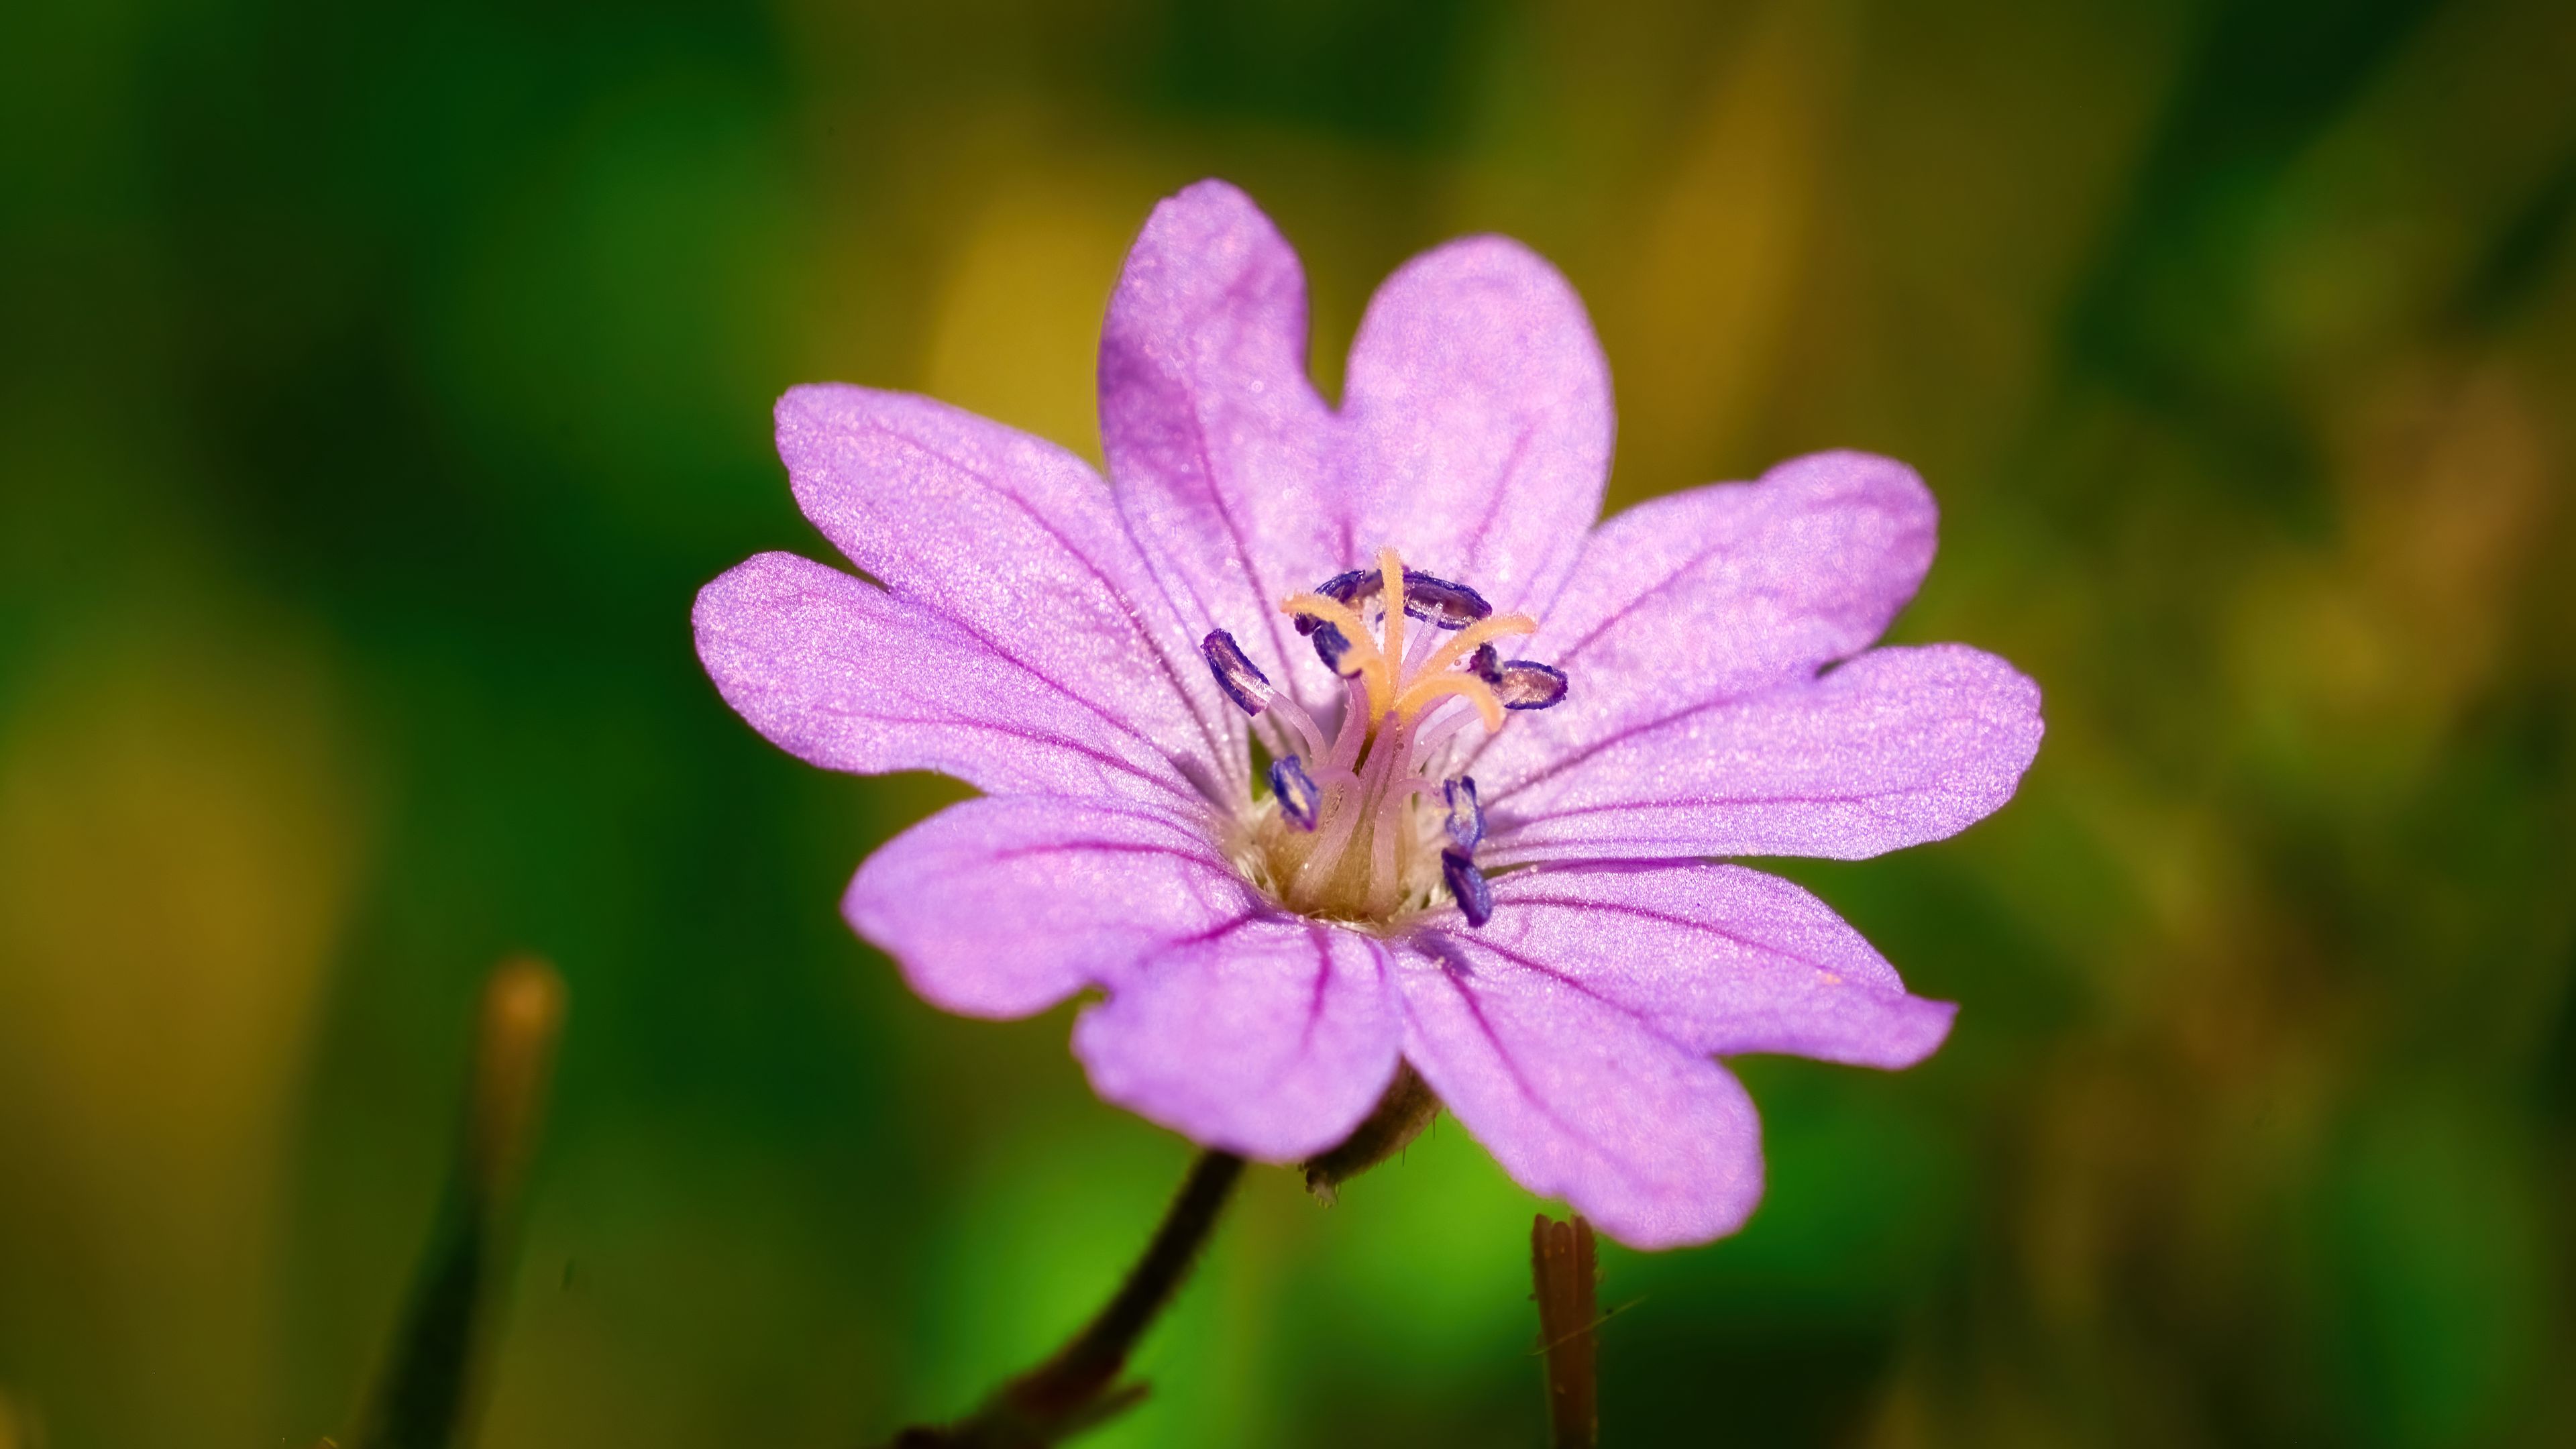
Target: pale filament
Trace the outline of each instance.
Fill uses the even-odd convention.
[[[1296,700],[1292,693],[1282,690],[1268,701],[1268,711],[1284,719],[1293,731],[1307,758],[1316,761],[1320,768],[1328,754],[1325,741],[1320,729],[1309,713]]]
[[[1445,677],[1442,673],[1475,648],[1496,638],[1531,635],[1537,632],[1538,622],[1526,614],[1515,613],[1490,617],[1459,631],[1414,674],[1416,690]],[[1395,707],[1400,711],[1405,708],[1405,700],[1399,696]]]

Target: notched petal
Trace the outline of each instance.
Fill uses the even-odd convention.
[[[1176,943],[1198,939],[1253,910],[1255,899],[1199,831],[1175,822],[1084,802],[1041,797],[988,797],[957,805],[889,841],[858,871],[843,900],[844,915],[859,934],[890,954],[918,995],[944,1010],[986,1018],[1016,1018],[1046,1009],[1084,986],[1117,983]]]
[[[1654,1250],[1705,1242],[1740,1228],[1761,1194],[1758,1123],[1749,1098],[1722,1065],[1670,1043],[1627,1012],[1483,945],[1486,934],[1434,930],[1415,938],[1420,963],[1406,966],[1400,979],[1409,1022],[1404,1053],[1463,1126],[1522,1186],[1537,1194],[1564,1197],[1606,1233],[1631,1247]]]
[[[1485,853],[1502,861],[1806,854],[1852,860],[1956,833],[2008,801],[2037,750],[2043,730],[2038,687],[1999,658],[1959,645],[1886,646],[1865,652],[1820,677],[1770,689],[1750,698],[1680,709],[1529,766],[1516,757],[1479,757],[1476,768],[1486,801],[1515,823],[1498,828]],[[1582,707],[1527,721],[1542,740],[1558,719],[1582,723],[1594,706],[1588,693]]]
[[[1074,1050],[1101,1096],[1210,1146],[1269,1161],[1299,1162],[1347,1140],[1369,1114],[1396,1073],[1400,1027],[1380,944],[1356,933],[1307,922],[1273,918],[1252,921],[1176,946],[1111,990],[1108,1000],[1084,1012],[1075,1025]]]

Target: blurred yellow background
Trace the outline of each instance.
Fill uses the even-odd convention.
[[[1057,1341],[1106,1291],[1182,1170],[1185,1144],[1093,1101],[1063,1047],[1069,1011],[1009,1027],[939,1017],[837,921],[837,892],[864,852],[956,789],[816,773],[754,738],[697,672],[686,617],[697,585],[754,550],[822,553],[768,447],[770,400],[804,379],[923,389],[1097,455],[1092,353],[1118,259],[1156,197],[1211,173],[1249,188],[1304,254],[1326,389],[1373,283],[1409,254],[1464,231],[1507,231],[1554,258],[1592,306],[1619,392],[1613,506],[1834,445],[1913,462],[1943,502],[1943,557],[1896,637],[1966,640],[2013,658],[2047,689],[2049,741],[2014,805],[1957,840],[1869,863],[1793,867],[1961,1021],[1943,1054],[1902,1077],[1754,1060],[1773,1189],[1739,1239],[1660,1257],[1605,1250],[1604,1427],[1612,1444],[2493,1446],[2576,1443],[2576,520],[2576,9],[2548,0],[1370,4],[1363,0],[455,4],[151,0],[0,13],[0,1447],[305,1444],[346,1424],[436,1201],[480,972],[520,946],[560,962],[573,1007],[484,1442],[516,1446],[844,1445],[956,1410]],[[1448,1122],[1325,1211],[1264,1170],[1143,1365],[1158,1392],[1101,1446],[1539,1444],[1525,1198]]]

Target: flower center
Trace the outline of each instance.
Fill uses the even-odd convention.
[[[1272,686],[1225,630],[1210,633],[1202,648],[1221,687],[1247,714],[1274,718],[1278,751],[1268,771],[1270,796],[1256,803],[1237,856],[1248,877],[1295,911],[1331,919],[1378,925],[1453,900],[1474,926],[1491,916],[1491,892],[1472,861],[1485,827],[1473,780],[1457,771],[1465,728],[1480,724],[1488,736],[1504,727],[1510,711],[1548,708],[1564,699],[1568,682],[1560,670],[1529,660],[1502,660],[1492,641],[1534,634],[1538,621],[1522,613],[1497,615],[1476,590],[1405,568],[1395,550],[1385,549],[1374,569],[1352,570],[1280,604],[1344,687],[1342,718],[1329,734],[1291,695]]]

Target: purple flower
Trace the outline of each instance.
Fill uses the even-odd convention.
[[[1909,995],[1888,963],[1811,893],[1712,856],[1861,857],[1954,834],[2008,799],[2041,738],[2037,687],[1998,658],[1960,645],[1871,648],[1933,556],[1935,505],[1910,468],[1862,453],[1827,453],[1633,507],[1595,528],[1613,436],[1607,369],[1579,301],[1552,267],[1511,240],[1470,237],[1417,257],[1385,282],[1364,316],[1338,410],[1307,379],[1304,281],[1295,255],[1246,196],[1211,180],[1159,205],[1127,261],[1108,312],[1098,377],[1110,485],[1062,448],[928,399],[830,384],[795,388],[777,406],[777,441],[802,510],[869,579],[779,552],[753,558],[706,587],[694,611],[699,654],[727,701],[774,743],[829,769],[944,771],[984,791],[888,843],[856,875],[844,911],[931,1003],[969,1016],[1020,1017],[1097,987],[1072,1044],[1101,1095],[1206,1144],[1269,1160],[1302,1160],[1348,1137],[1407,1060],[1515,1179],[1640,1248],[1703,1242],[1740,1226],[1762,1189],[1757,1117],[1722,1055],[1774,1051],[1893,1069],[1936,1049],[1956,1008]]]

